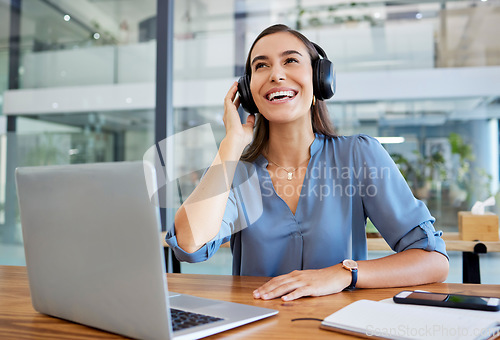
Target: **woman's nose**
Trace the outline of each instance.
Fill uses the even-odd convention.
[[[273,82],[277,82],[282,81],[286,79],[284,69],[279,66],[273,66],[271,72],[270,77],[270,81]]]

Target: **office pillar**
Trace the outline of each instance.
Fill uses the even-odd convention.
[[[20,242],[20,232],[17,225],[17,200],[15,180],[15,169],[18,165],[17,154],[17,136],[16,134],[17,116],[7,116],[7,142],[5,202],[5,221],[3,237],[5,243],[16,243]],[[11,0],[10,7],[10,21],[9,44],[9,65],[8,86],[9,90],[15,89],[19,88],[20,45],[21,33],[20,35],[21,9],[22,0]]]
[[[436,46],[435,51],[435,63],[436,67],[446,67],[450,66],[448,59],[448,47],[447,40],[448,42],[447,31],[447,15],[446,2],[442,2],[440,6],[439,19],[439,33],[438,40],[435,45]]]
[[[173,57],[174,27],[174,0],[157,0],[157,41],[156,94],[155,123],[155,144],[160,152],[160,143],[165,143],[165,139],[173,134],[174,130],[173,121],[173,99],[172,95],[173,89]],[[173,202],[173,195],[165,185],[164,190],[159,190],[162,228],[164,230],[173,225],[174,213],[172,206],[166,202]],[[165,258],[168,271],[168,259],[172,259],[172,272],[180,272],[180,264],[175,258],[169,248],[165,248]],[[167,155],[162,155],[159,151],[161,166],[155,167],[165,169],[165,163],[174,159],[172,154],[173,150],[166,150]],[[166,176],[165,172],[156,174],[159,176]],[[160,179],[158,183],[163,183]]]
[[[490,189],[493,194],[497,193],[499,189],[499,171],[500,173],[499,154],[500,156],[499,147],[500,140],[499,133],[499,118],[493,118],[488,121],[488,128],[490,140],[490,156],[491,154],[490,162],[490,166],[488,170],[492,177],[491,185]]]
[[[246,27],[247,15],[246,0],[234,0],[234,69],[234,76],[238,78],[244,75],[245,71],[246,51],[245,52],[246,38]],[[247,115],[240,105],[238,112],[242,123],[246,122],[246,117]]]
[[[471,178],[474,184],[474,193],[471,204],[477,200],[485,200],[488,196],[488,190],[494,195],[498,189],[499,168],[498,161],[499,148],[498,146],[499,140],[498,123],[498,119],[485,119],[483,120],[474,120],[468,123],[468,127],[471,132],[473,137],[472,144],[475,158],[474,163],[474,169],[472,169],[473,178]],[[486,175],[492,176],[488,179]]]
[[[234,56],[234,75],[238,77],[242,76],[245,72],[245,64],[246,56],[245,52],[246,38],[246,19],[247,17],[246,0],[234,0],[234,6],[235,10],[234,15],[234,47],[235,51]]]
[[[111,132],[113,136],[113,161],[117,162],[124,161],[126,156],[125,153],[125,143],[126,143],[125,139],[126,139],[124,131],[113,131],[115,132]]]

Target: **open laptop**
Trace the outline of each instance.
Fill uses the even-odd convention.
[[[278,311],[253,306],[200,298],[181,294],[168,293],[158,205],[150,200],[146,186],[145,174],[156,183],[153,167],[143,162],[122,162],[93,164],[18,168],[16,172],[17,185],[28,275],[33,306],[38,312],[130,337],[144,339],[188,339],[206,336],[274,315]],[[172,326],[172,319],[179,319],[178,310],[191,312],[189,324],[207,323],[182,329],[187,324]],[[208,283],[206,289],[211,290]]]

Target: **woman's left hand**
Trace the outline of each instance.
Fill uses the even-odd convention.
[[[297,270],[290,273],[276,277],[272,279],[254,291],[253,294],[254,298],[260,298],[266,300],[275,298],[281,296],[283,301],[291,301],[306,296],[319,296],[333,294],[341,291],[351,283],[352,277],[351,273],[339,264],[334,266],[316,270]]]

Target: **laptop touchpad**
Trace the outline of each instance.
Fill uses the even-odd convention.
[[[215,305],[222,302],[216,300],[212,300],[200,298],[192,296],[184,295],[181,294],[176,296],[171,296],[169,300],[171,307],[178,308],[182,308],[192,310],[198,310],[202,308]]]

